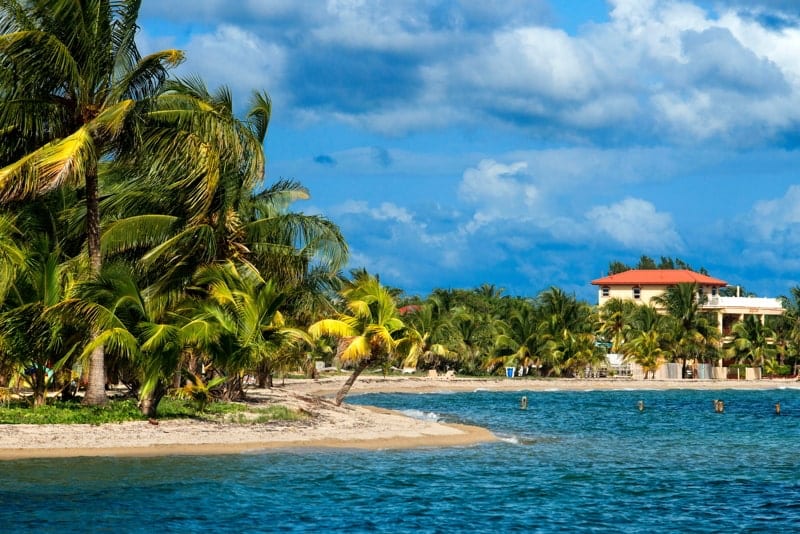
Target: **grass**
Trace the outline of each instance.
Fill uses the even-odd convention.
[[[34,409],[26,404],[12,402],[9,406],[0,405],[0,424],[89,424],[94,425],[132,421],[140,421],[146,419],[138,409],[136,401],[132,399],[112,399],[104,407],[88,407],[76,402],[55,401]],[[198,413],[191,402],[167,397],[163,399],[158,406],[158,419],[183,419],[187,418],[218,422],[228,422],[244,424],[257,424],[278,421],[293,421],[305,419],[306,415],[298,411],[279,405],[262,408],[252,408],[240,403],[215,402],[207,406],[204,412]]]
[[[8,407],[0,407],[0,424],[99,424],[141,420],[145,419],[138,409],[133,399],[109,401],[104,407],[94,407],[84,406],[75,402],[68,402],[56,401],[35,409],[25,404],[16,404],[12,402]]]
[[[277,421],[297,421],[306,419],[308,415],[281,405],[274,405],[269,407],[252,409],[245,412],[231,413],[223,418],[224,421],[240,424],[259,424]]]

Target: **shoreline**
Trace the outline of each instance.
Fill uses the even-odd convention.
[[[110,457],[143,457],[227,455],[234,454],[256,454],[267,451],[307,449],[331,449],[394,450],[420,448],[461,447],[493,442],[499,440],[488,429],[468,425],[436,423],[455,431],[448,434],[352,439],[329,438],[310,440],[280,440],[244,442],[151,444],[139,446],[104,446],[57,448],[50,447],[40,448],[0,448],[0,461],[48,458]]]
[[[557,391],[630,390],[747,390],[800,389],[800,379],[728,380],[696,379],[650,379],[646,380],[625,378],[576,379],[570,378],[480,378],[467,377],[439,378],[390,376],[386,377],[362,375],[352,387],[349,396],[373,393],[407,393],[466,392],[481,390],[494,391],[529,391],[534,392]],[[285,384],[276,387],[290,389],[304,394],[323,396],[334,394],[346,377],[334,377],[315,380],[305,379],[285,380]]]
[[[395,411],[345,403],[338,407],[323,397],[335,393],[347,376],[318,379],[288,379],[269,390],[249,390],[248,406],[256,408],[278,403],[306,414],[306,419],[253,424],[213,422],[181,419],[159,421],[155,425],[145,421],[97,425],[0,425],[0,461],[38,458],[103,457],[152,457],[157,456],[243,454],[282,449],[366,449],[371,450],[470,446],[498,441],[497,437],[486,428],[416,419]],[[501,379],[465,378],[379,377],[361,376],[351,390],[351,396],[373,393],[418,393],[492,391],[547,392],[560,391],[697,389],[702,390],[745,390],[800,389],[800,382],[794,379],[743,381],[594,379]]]

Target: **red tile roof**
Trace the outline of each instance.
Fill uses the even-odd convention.
[[[682,283],[694,283],[705,286],[715,286],[722,287],[727,285],[727,282],[688,270],[663,270],[655,269],[651,270],[647,269],[639,270],[634,269],[591,281],[592,285],[612,286],[613,285],[672,285]]]
[[[404,315],[408,313],[411,313],[416,312],[422,309],[423,305],[418,305],[410,304],[412,305],[408,305],[398,308],[398,312],[400,315]]]

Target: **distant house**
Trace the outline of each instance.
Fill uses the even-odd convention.
[[[723,334],[728,334],[732,324],[743,319],[745,315],[758,315],[763,323],[765,315],[781,315],[784,311],[781,300],[773,298],[741,297],[724,297],[719,295],[719,289],[728,285],[725,281],[684,269],[669,270],[659,269],[634,269],[594,280],[590,283],[598,287],[598,302],[601,306],[609,300],[615,298],[632,301],[643,304],[650,304],[653,298],[664,294],[669,287],[682,283],[697,283],[699,293],[707,298],[701,307],[703,311],[716,313],[718,326]]]
[[[682,283],[696,283],[702,293],[711,296],[717,296],[719,288],[727,286],[727,282],[688,270],[640,269],[635,269],[594,280],[590,283],[599,287],[598,305],[602,305],[609,300],[615,298],[634,301],[643,304],[649,304],[653,298],[664,294],[669,287]]]

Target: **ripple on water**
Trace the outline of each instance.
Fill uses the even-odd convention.
[[[84,524],[96,531],[150,532],[154,523],[164,532],[192,530],[234,530],[276,532],[438,532],[588,531],[621,532],[794,531],[800,518],[800,461],[794,451],[800,432],[800,391],[620,391],[528,392],[529,409],[518,410],[519,392],[480,392],[445,395],[369,394],[352,401],[487,427],[504,441],[461,448],[374,451],[310,450],[283,451],[215,457],[111,458],[13,461],[0,464],[0,524],[8,531],[62,532]],[[710,400],[719,396],[726,400],[726,414],[715,414]],[[779,395],[783,414],[777,418],[772,410]],[[646,404],[644,413],[635,406],[640,399]]]

